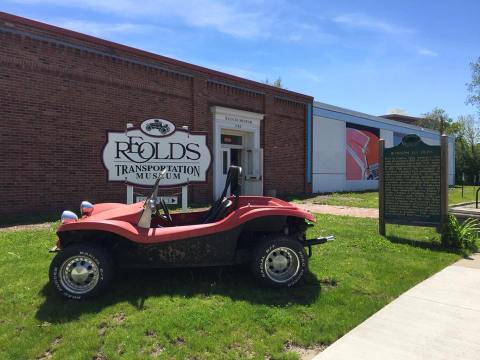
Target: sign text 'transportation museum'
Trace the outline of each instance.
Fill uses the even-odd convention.
[[[211,162],[211,154],[207,144],[207,134],[192,133],[184,129],[178,129],[169,121],[161,119],[150,119],[143,122],[139,128],[130,128],[123,132],[111,131],[107,132],[107,142],[103,150],[103,162],[108,174],[108,181],[119,182],[125,182],[132,185],[147,186],[153,185],[159,173],[165,168],[167,169],[166,177],[160,185],[165,186],[185,185],[189,183],[206,181],[206,174]]]

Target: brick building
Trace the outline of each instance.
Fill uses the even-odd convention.
[[[124,184],[108,183],[101,158],[107,129],[123,130],[127,123],[138,124],[148,118],[162,118],[195,131],[206,131],[213,161],[204,184],[196,184],[189,187],[189,199],[195,202],[210,202],[216,195],[222,179],[221,162],[246,164],[242,146],[229,146],[223,143],[223,136],[240,136],[256,155],[249,161],[259,161],[260,175],[244,190],[254,194],[274,193],[283,194],[310,191],[310,132],[313,98],[308,96],[262,84],[78,33],[0,12],[0,134],[2,153],[0,160],[0,215],[39,211],[55,211],[67,208],[76,209],[81,200],[102,201],[125,201],[126,188]],[[248,119],[254,126],[246,131],[233,128],[228,123],[231,118]]]

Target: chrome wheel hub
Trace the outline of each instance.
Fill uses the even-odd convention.
[[[269,252],[266,258],[264,266],[265,266],[265,273],[272,281],[280,283],[288,282],[291,279],[297,274],[299,270],[300,264],[298,256],[295,251],[289,248],[285,247],[279,247]]]
[[[75,256],[68,259],[62,264],[59,274],[61,283],[64,288],[70,292],[76,294],[84,294],[92,290],[97,284],[99,280],[99,269],[95,261],[88,256],[80,256]]]

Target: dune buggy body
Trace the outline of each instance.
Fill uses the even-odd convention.
[[[94,241],[109,248],[119,264],[126,266],[154,267],[224,265],[239,263],[247,260],[249,247],[266,235],[273,233],[294,233],[303,234],[306,228],[305,220],[315,222],[314,217],[309,213],[279,199],[267,197],[240,196],[236,199],[230,198],[232,202],[238,201],[238,205],[223,218],[212,223],[201,223],[208,211],[171,214],[172,223],[159,216],[154,217],[150,228],[139,228],[137,224],[143,210],[143,202],[128,205],[111,203],[95,205],[93,213],[89,216],[85,216],[76,222],[65,224],[58,229],[59,247],[62,248],[74,242],[85,241]]]
[[[238,196],[238,178],[242,170],[231,167],[223,194],[209,209],[193,212],[170,214],[164,202],[158,206],[153,199],[157,199],[158,186],[147,200],[129,205],[117,203],[102,203],[89,206],[80,219],[64,221],[57,231],[58,239],[55,249],[58,253],[51,266],[50,277],[60,292],[67,297],[80,298],[94,292],[90,288],[92,283],[99,284],[113,267],[182,267],[228,265],[252,262],[254,274],[275,286],[292,285],[300,279],[306,267],[307,258],[303,248],[307,247],[311,256],[311,246],[326,242],[332,238],[305,239],[306,228],[316,220],[312,214],[289,203],[273,197],[249,196]],[[224,196],[231,187],[231,196]],[[82,286],[88,290],[83,292]]]

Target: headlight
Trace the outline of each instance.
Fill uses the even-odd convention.
[[[92,213],[94,208],[92,204],[90,202],[86,201],[82,201],[80,208],[80,211],[82,215],[90,216]]]
[[[76,214],[71,211],[69,211],[67,210],[63,212],[61,216],[61,223],[64,224],[75,222],[78,220],[78,216]]]

